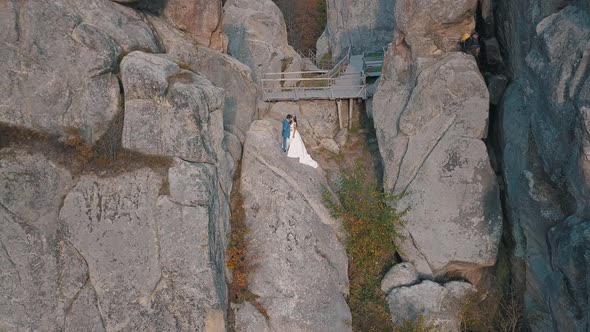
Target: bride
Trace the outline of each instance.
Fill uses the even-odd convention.
[[[290,126],[290,136],[291,140],[287,156],[291,158],[299,158],[299,162],[317,169],[318,163],[314,160],[311,157],[308,153],[300,135],[297,129],[297,118],[295,115],[292,122]]]

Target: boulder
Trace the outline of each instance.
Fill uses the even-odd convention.
[[[167,0],[164,5],[162,13],[175,27],[190,34],[200,44],[222,52],[227,48],[227,38],[222,32],[223,27],[222,23],[223,19],[222,4],[222,0]]]
[[[286,26],[281,10],[270,0],[227,0],[224,6],[224,27],[229,39],[228,54],[249,66],[253,71],[253,78],[259,83],[264,74],[269,72],[278,73],[286,71],[300,71],[302,67],[302,60],[298,54],[288,43]]]
[[[334,138],[335,142],[337,143],[340,148],[343,148],[346,144],[348,140],[348,129],[346,128],[344,128],[339,131],[338,132]]]
[[[403,62],[399,62],[394,50],[388,51],[388,61],[385,65],[386,73],[373,100],[373,110],[379,145],[385,168],[384,187],[395,194],[406,193],[398,202],[397,207],[401,210],[410,208],[405,218],[406,239],[402,244],[404,259],[415,264],[421,275],[429,277],[455,272],[465,275],[471,271],[494,265],[502,230],[502,218],[498,188],[483,139],[487,133],[488,105],[489,99],[487,89],[475,62],[472,58],[460,53],[452,53],[439,60],[431,60],[423,64],[419,63],[419,75],[415,78],[410,77]]]
[[[280,150],[280,123],[272,120],[261,120],[253,123],[246,139],[242,164],[241,189],[244,200],[246,223],[249,229],[248,258],[256,269],[249,275],[249,289],[266,310],[268,320],[256,320],[242,319],[244,310],[254,312],[253,307],[237,308],[237,331],[262,328],[266,324],[276,331],[323,331],[327,330],[350,331],[351,314],[344,297],[348,292],[347,259],[344,247],[337,238],[339,225],[324,205],[322,199],[322,193],[326,183],[324,176],[317,170],[286,157]],[[243,321],[248,327],[240,326]]]
[[[340,148],[336,142],[332,139],[326,138],[327,139],[322,139],[320,143],[320,147],[330,152],[335,154],[339,154],[340,152]]]
[[[411,286],[420,282],[418,271],[412,263],[405,262],[397,264],[386,274],[381,283],[381,289],[385,294],[389,294],[392,289],[404,286]]]
[[[394,324],[401,325],[406,321],[416,321],[422,317],[427,325],[440,329],[441,331],[460,332],[460,322],[459,315],[466,297],[475,293],[475,288],[468,283],[455,281],[449,282],[443,285],[430,281],[426,280],[418,284],[407,287],[394,288],[387,297],[388,302]]]
[[[239,138],[243,144],[243,138],[255,116],[257,99],[257,85],[252,79],[252,69],[235,59],[227,55],[205,47],[199,47],[184,34],[175,29],[158,17],[149,17],[150,21],[158,33],[166,49],[167,54],[177,62],[193,71],[203,75],[218,87],[223,88],[225,92],[224,112],[223,117],[225,130],[231,132]]]
[[[394,22],[394,2],[385,0],[369,0],[351,1],[330,0],[326,1],[327,9],[327,22],[325,30],[317,43],[317,58],[322,59],[326,54],[330,54],[335,61],[345,54],[350,46],[353,54],[361,54],[368,51],[380,50],[388,45],[393,40]]]
[[[0,51],[0,98],[3,102],[0,106],[0,122],[23,127],[52,135],[63,136],[73,133],[80,134],[88,143],[93,143],[105,133],[111,121],[121,109],[120,87],[116,75],[119,57],[138,48],[154,53],[161,50],[155,34],[136,11],[112,2],[99,0],[79,1],[72,3],[63,0],[21,3],[14,0],[8,0],[3,3],[0,40],[4,46]]]
[[[215,163],[222,157],[223,121],[223,90],[215,87],[203,77],[192,72],[182,69],[174,62],[165,57],[136,51],[131,53],[124,58],[121,65],[121,73],[125,95],[125,116],[122,143],[125,148],[146,154],[176,157],[195,162]]]

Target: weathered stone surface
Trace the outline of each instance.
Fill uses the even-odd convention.
[[[208,179],[195,179],[195,170],[209,165],[194,165],[177,159],[169,175],[171,196],[158,196],[163,181],[162,177],[148,170],[143,169],[116,177],[104,179],[93,176],[84,176],[67,196],[59,215],[67,230],[64,235],[67,241],[73,245],[88,264],[88,280],[93,290],[87,294],[91,300],[95,295],[100,307],[107,330],[144,330],[158,326],[163,329],[176,328],[198,330],[203,328],[209,309],[224,309],[227,298],[223,264],[222,223],[213,212],[218,193],[202,186],[196,186],[190,190],[178,186],[200,180],[216,184],[214,172]],[[87,315],[86,303],[79,298],[81,308],[74,312],[79,321],[75,324],[87,324],[92,322]],[[204,197],[210,195],[209,201],[194,199]]]
[[[490,105],[498,105],[503,97],[505,90],[508,84],[508,78],[503,75],[493,75],[486,78],[488,89],[490,96]]]
[[[0,40],[5,46],[0,49],[0,56],[3,60],[0,64],[0,121],[13,125],[25,127],[54,135],[66,135],[68,131],[78,131],[88,142],[93,143],[105,132],[116,113],[120,111],[121,97],[119,92],[120,88],[115,74],[120,55],[138,49],[158,52],[160,48],[157,40],[150,28],[135,11],[109,1],[97,0],[69,2],[61,0],[53,1],[23,2],[8,0],[3,2],[1,14],[2,18]]]
[[[131,53],[124,58],[121,65],[122,79],[125,92],[125,117],[122,143],[125,148],[147,154],[178,157],[195,162],[215,163],[220,157],[223,134],[222,112],[223,104],[223,90],[215,87],[203,77],[192,72],[180,69],[178,65],[165,57],[136,51]]]
[[[468,283],[454,281],[441,285],[427,280],[413,286],[396,288],[391,291],[387,298],[394,323],[400,326],[405,321],[415,321],[423,316],[427,324],[436,326],[442,331],[456,332],[460,331],[460,323],[458,315],[463,299],[470,294],[475,293],[475,289]]]
[[[0,330],[12,331],[45,330],[58,330],[62,328],[64,319],[75,322],[74,312],[68,313],[67,303],[76,298],[88,279],[88,269],[84,261],[70,244],[59,237],[58,213],[61,202],[68,189],[73,183],[72,176],[65,168],[50,161],[40,154],[30,154],[22,151],[5,149],[0,152],[0,272]],[[100,315],[97,310],[87,310],[86,314],[89,319],[100,320]],[[77,308],[74,303],[71,308]]]
[[[223,33],[222,20],[223,22],[222,0],[166,0],[162,13],[172,24],[180,30],[188,32],[200,44],[222,52],[227,48],[227,38]]]
[[[257,87],[252,79],[251,70],[248,66],[229,56],[205,47],[198,47],[184,34],[174,29],[160,18],[156,17],[148,18],[157,31],[166,49],[167,54],[177,62],[187,66],[193,71],[203,75],[217,86],[225,89],[224,116],[224,128],[238,137],[242,143],[246,133],[254,117],[256,111]]]
[[[419,282],[419,276],[418,272],[415,267],[412,263],[405,262],[397,264],[386,274],[381,283],[381,289],[385,294],[389,294],[391,290],[398,287],[407,286],[411,286]]]
[[[223,148],[229,152],[233,160],[235,165],[238,165],[242,157],[242,145],[238,137],[231,133],[226,131],[224,134]]]
[[[488,101],[488,91],[475,63],[471,57],[458,53],[452,53],[439,60],[432,59],[412,65],[400,58],[395,48],[388,52],[383,76],[373,102],[373,109],[378,139],[385,170],[384,181],[385,188],[395,193],[408,193],[397,203],[400,209],[411,208],[405,218],[407,237],[402,246],[405,259],[415,264],[419,272],[426,276],[438,275],[453,271],[464,273],[484,267],[494,265],[501,233],[502,223],[498,189],[495,176],[490,165],[486,148],[482,140],[487,135]],[[413,71],[420,73],[415,78]]]
[[[322,202],[322,188],[326,183],[324,176],[315,169],[306,166],[286,157],[280,150],[280,122],[269,120],[253,122],[246,140],[242,165],[241,185],[247,224],[249,228],[249,258],[256,268],[249,277],[249,288],[258,298],[258,302],[266,308],[269,318],[266,324],[276,331],[315,331],[330,330],[345,331],[350,330],[351,314],[344,297],[348,291],[347,260],[344,248],[336,236],[338,225]],[[238,331],[251,326],[260,327],[265,325],[259,320],[254,322],[246,321],[248,327],[237,326]],[[266,326],[261,330],[270,330]]]
[[[336,142],[333,139],[327,138],[320,140],[320,147],[326,150],[335,154],[339,154],[340,152],[340,148]]]
[[[348,129],[346,128],[344,128],[339,131],[338,132],[334,138],[335,141],[338,145],[341,148],[345,146],[348,140]]]
[[[587,265],[586,258],[590,250],[588,243],[588,221],[590,217],[589,182],[590,166],[587,148],[590,144],[588,109],[590,105],[588,98],[590,55],[590,14],[588,5],[578,0],[578,6],[567,6],[561,1],[540,2],[521,0],[498,4],[496,22],[502,22],[499,38],[514,46],[506,49],[514,81],[508,87],[498,110],[503,173],[506,185],[506,210],[515,242],[513,274],[524,293],[525,312],[531,330],[546,331],[560,330],[581,331],[587,329],[589,319],[588,300],[588,274],[579,268]]]
[[[317,43],[317,51],[318,59],[322,59],[327,54],[331,53],[333,60],[339,59],[352,45],[352,54],[361,54],[367,51],[379,50],[388,45],[393,40],[394,22],[394,1],[386,0],[330,0],[326,1],[327,9],[327,24],[324,32]]]
[[[313,148],[321,145],[322,139],[333,139],[338,132],[338,121],[336,105],[334,101],[301,101],[297,102],[278,102],[273,104],[267,117],[280,122],[285,118],[288,113],[298,118],[298,129],[308,148]]]
[[[430,57],[443,55],[450,51],[457,50],[459,45],[458,41],[462,34],[473,31],[475,27],[474,17],[478,0],[401,0],[395,2],[395,30],[396,34],[395,41],[396,46],[403,42],[411,49],[413,58],[425,56]]]
[[[224,29],[229,38],[228,54],[249,66],[253,71],[253,78],[259,82],[265,72],[301,71],[302,62],[301,58],[293,48],[288,45],[286,25],[280,9],[270,0],[228,0],[224,6]]]

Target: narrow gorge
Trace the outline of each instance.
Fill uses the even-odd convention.
[[[584,0],[63,0],[0,0],[0,331],[38,331],[589,331],[590,197],[590,1]],[[288,113],[297,116],[297,128],[318,168],[302,164],[281,151],[281,125]],[[462,51],[461,36],[478,32],[478,52]],[[314,24],[294,27],[309,10]],[[308,34],[320,37],[311,53]]]

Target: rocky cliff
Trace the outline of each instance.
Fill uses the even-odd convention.
[[[499,107],[496,128],[498,133],[499,151],[506,189],[506,209],[515,246],[514,251],[513,273],[518,286],[524,293],[525,312],[530,329],[538,331],[583,331],[588,329],[588,255],[590,251],[589,194],[590,183],[588,177],[590,170],[588,147],[589,143],[590,79],[590,4],[586,1],[554,1],[535,2],[521,1],[492,1],[494,15],[487,22],[496,22],[498,37],[504,50],[512,80]]]
[[[321,59],[328,55],[337,60],[351,47],[354,54],[359,54],[363,52],[379,50],[387,46],[393,40],[394,20],[394,5],[395,1],[381,0],[327,0],[327,23],[324,32],[317,43],[317,58]]]
[[[168,2],[160,18],[111,1],[87,1],[5,1],[0,4],[2,55],[0,74],[2,85],[0,171],[0,267],[0,331],[41,331],[200,330],[217,331],[225,329],[228,298],[224,256],[229,228],[229,206],[234,160],[224,147],[224,130],[244,132],[253,118],[256,90],[248,68],[225,55],[197,44],[214,45],[219,23],[183,26],[178,20],[179,3]],[[219,71],[242,78],[240,87],[219,76]],[[243,103],[232,102],[238,89],[245,99]],[[223,115],[237,113],[237,108],[243,109],[240,120]],[[198,72],[211,74],[218,87]],[[186,32],[174,29],[173,25],[181,26]],[[220,14],[221,3],[215,5]]]

